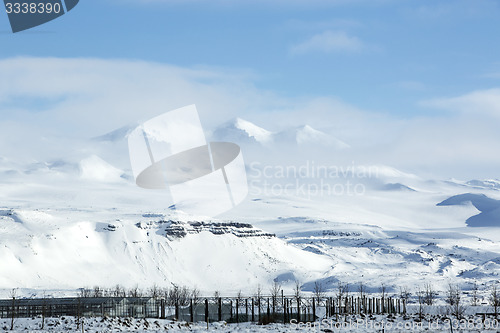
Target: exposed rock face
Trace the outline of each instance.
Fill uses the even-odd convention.
[[[166,237],[169,238],[182,238],[189,234],[197,234],[203,231],[208,231],[215,235],[232,234],[238,237],[275,237],[275,234],[267,233],[259,229],[255,228],[250,224],[245,223],[231,222],[223,223],[215,222],[191,221],[187,222],[168,220],[169,221],[161,220],[160,221],[142,222],[135,225],[141,229],[155,229]]]

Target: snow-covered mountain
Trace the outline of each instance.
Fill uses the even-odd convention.
[[[331,259],[301,250],[270,234],[246,224],[234,223],[187,222],[164,220],[157,214],[135,214],[125,215],[116,211],[113,215],[96,209],[88,212],[69,209],[55,211],[3,209],[0,213],[0,232],[2,243],[0,250],[0,261],[2,265],[0,284],[1,288],[72,289],[84,286],[120,284],[127,286],[139,285],[145,288],[154,283],[167,286],[172,283],[200,288],[207,296],[217,290],[234,293],[241,289],[250,292],[259,284],[264,285],[283,272],[292,272],[303,280],[318,278],[331,264]],[[219,278],[224,271],[224,279]]]
[[[236,118],[218,127],[213,133],[213,137],[217,140],[241,143],[251,143],[270,144],[273,140],[273,133],[250,122],[240,118]]]
[[[315,129],[308,125],[300,126],[289,129],[276,133],[275,138],[276,141],[281,142],[295,143],[298,145],[314,145],[327,146],[332,147],[338,149],[342,149],[349,148],[349,145],[342,141],[330,135]]]
[[[108,163],[96,155],[93,155],[89,157],[84,159],[80,161],[81,178],[89,180],[94,180],[108,182],[112,182],[121,181],[124,175],[124,171],[121,170]]]
[[[496,179],[491,179],[489,180],[471,180],[466,182],[466,185],[483,189],[493,189],[500,190],[500,181]]]
[[[216,140],[235,142],[240,144],[257,143],[266,146],[273,145],[297,145],[301,146],[316,145],[338,149],[342,149],[349,148],[349,145],[338,139],[328,134],[318,130],[308,125],[289,128],[278,132],[274,132],[267,130],[248,121],[240,118],[236,118],[219,127],[213,132],[212,137]]]
[[[200,288],[207,296],[218,290],[225,294],[235,294],[239,289],[251,294],[260,283],[266,290],[276,279],[291,293],[297,279],[305,291],[311,291],[316,281],[334,289],[338,281],[356,283],[362,281],[374,291],[383,283],[395,290],[402,284],[413,286],[430,280],[443,287],[451,280],[466,285],[475,280],[486,285],[497,278],[500,259],[499,212],[500,192],[497,180],[445,181],[429,179],[385,165],[336,165],[338,156],[323,154],[333,162],[311,161],[287,162],[291,154],[281,152],[281,145],[290,144],[308,151],[308,146],[344,148],[327,134],[305,126],[274,133],[239,118],[219,128],[212,135],[221,140],[241,143],[246,157],[245,145],[258,147],[253,154],[266,162],[265,155],[280,155],[279,164],[261,163],[257,167],[246,159],[250,194],[242,204],[211,221],[169,209],[171,198],[168,191],[148,191],[137,187],[131,178],[126,143],[127,127],[98,138],[82,142],[55,158],[25,160],[3,156],[0,163],[0,297],[14,287],[41,290],[65,289],[69,293],[76,288],[95,285],[110,286],[117,284],[146,287],[154,283],[166,286],[175,283]]]
[[[468,218],[466,222],[469,227],[500,227],[500,200],[493,199],[483,194],[466,193],[466,194],[457,195],[449,198],[437,204],[439,206],[460,206],[470,204],[474,206],[480,213],[469,218]]]
[[[92,140],[99,142],[113,142],[122,141],[139,125],[137,124],[132,124],[130,125],[124,126],[103,135],[102,135],[92,138]]]

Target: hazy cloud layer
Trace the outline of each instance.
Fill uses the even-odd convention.
[[[253,85],[251,77],[223,69],[213,70],[184,68],[157,63],[119,60],[39,58],[15,58],[0,60],[0,145],[2,157],[36,161],[63,157],[75,151],[76,141],[101,135],[127,125],[135,124],[172,109],[196,103],[204,128],[211,129],[234,117],[241,117],[269,130],[276,131],[291,126],[308,124],[348,143],[353,148],[341,153],[326,150],[318,157],[329,163],[386,164],[414,173],[425,173],[443,178],[452,177],[474,178],[479,177],[497,177],[500,168],[498,118],[500,107],[500,89],[478,91],[454,98],[439,98],[421,103],[426,106],[454,111],[437,113],[433,116],[406,118],[360,109],[333,96],[286,97],[273,92],[260,90]],[[295,156],[282,155],[282,160],[303,158],[308,155],[304,152]],[[86,146],[80,142],[78,148],[85,153]]]
[[[435,108],[457,112],[473,114],[485,114],[494,117],[500,118],[500,88],[495,89],[481,90],[472,92],[461,96],[448,98],[438,98],[422,102],[422,105]]]

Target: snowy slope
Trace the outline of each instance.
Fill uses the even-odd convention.
[[[82,286],[122,284],[126,286],[176,283],[200,288],[204,293],[212,294],[215,289],[232,295],[241,289],[251,294],[259,283],[265,287],[277,278],[290,293],[297,279],[302,283],[304,291],[311,291],[316,281],[333,290],[339,281],[363,282],[375,292],[382,282],[395,291],[400,284],[412,286],[431,280],[444,288],[450,279],[468,283],[475,279],[485,284],[498,278],[500,248],[490,228],[467,228],[465,221],[480,211],[471,202],[478,198],[488,203],[497,201],[480,195],[468,197],[454,197],[457,187],[446,182],[429,182],[392,168],[383,168],[377,179],[382,184],[395,179],[419,191],[398,190],[368,186],[362,195],[320,195],[309,197],[299,194],[251,194],[242,205],[220,217],[219,222],[201,221],[202,228],[191,222],[193,217],[176,214],[165,208],[168,198],[139,189],[125,179],[115,182],[97,178],[85,179],[78,175],[77,179],[51,171],[30,175],[37,179],[45,179],[45,184],[33,184],[21,187],[15,183],[3,187],[2,202],[6,203],[0,213],[1,262],[0,287],[6,292],[13,287],[44,290],[51,289],[71,290]],[[230,226],[217,227],[217,223],[231,223],[230,221],[253,224],[239,229]],[[442,201],[457,205],[436,205]],[[496,190],[489,190],[488,195],[494,197]],[[222,280],[220,272],[227,272]],[[69,184],[77,185],[73,190]]]
[[[239,227],[219,225],[208,225],[194,232],[188,232],[182,236],[166,231],[172,222],[136,215],[130,215],[123,219],[110,221],[108,214],[101,214],[98,210],[86,213],[69,210],[53,212],[17,210],[1,210],[0,215],[0,236],[2,240],[0,251],[0,261],[2,265],[0,284],[2,288],[26,288],[51,289],[55,286],[64,289],[74,289],[84,286],[102,285],[110,287],[117,283],[130,287],[137,284],[145,288],[154,283],[167,286],[173,283],[199,288],[206,293],[218,290],[234,293],[241,289],[249,292],[259,284],[265,285],[283,271],[292,271],[298,276],[305,280],[317,277],[329,268],[331,260],[296,248],[273,236],[261,232],[249,226]],[[176,227],[181,228],[189,224],[177,222]],[[225,278],[220,280],[221,271],[226,272]]]

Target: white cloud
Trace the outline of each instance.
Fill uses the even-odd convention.
[[[315,35],[303,42],[293,46],[292,45],[291,52],[295,54],[301,54],[313,52],[335,53],[338,52],[357,52],[362,50],[365,46],[363,42],[358,38],[354,36],[350,36],[346,33],[342,31],[331,31],[329,30],[322,33]]]
[[[204,129],[210,129],[233,117],[241,117],[274,132],[285,127],[307,124],[327,132],[350,144],[352,149],[339,155],[324,151],[320,157],[331,163],[387,164],[414,173],[424,170],[446,177],[478,177],[484,176],[499,177],[487,172],[500,170],[500,155],[496,154],[500,140],[500,133],[497,128],[500,100],[500,89],[473,92],[460,97],[434,99],[423,104],[430,106],[463,111],[442,114],[434,117],[407,119],[360,109],[332,96],[288,97],[254,88],[251,77],[225,69],[197,69],[176,67],[165,64],[123,60],[32,58],[0,59],[0,157],[21,157],[29,161],[46,161],[51,158],[65,158],[79,152],[88,153],[88,142],[79,139],[101,135],[126,125],[143,121],[172,109],[196,103]],[[116,164],[120,168],[127,167],[127,150],[115,154],[125,162]],[[285,158],[293,158],[280,152],[272,152]]]
[[[428,100],[421,103],[423,106],[441,109],[450,111],[473,114],[484,114],[496,117],[500,117],[500,88],[494,88],[496,89],[481,90],[475,91],[461,96],[448,98],[440,98]]]
[[[210,125],[228,117],[236,110],[244,113],[249,112],[249,108],[257,108],[265,93],[256,90],[245,75],[221,70],[183,68],[164,64],[135,61],[90,59],[21,58],[0,60],[0,110],[3,120],[21,120],[27,123],[43,124],[50,131],[64,132],[68,129],[74,135],[94,136],[127,124],[147,119],[173,108],[195,103],[199,104],[203,119]],[[252,100],[251,105],[246,102]]]

